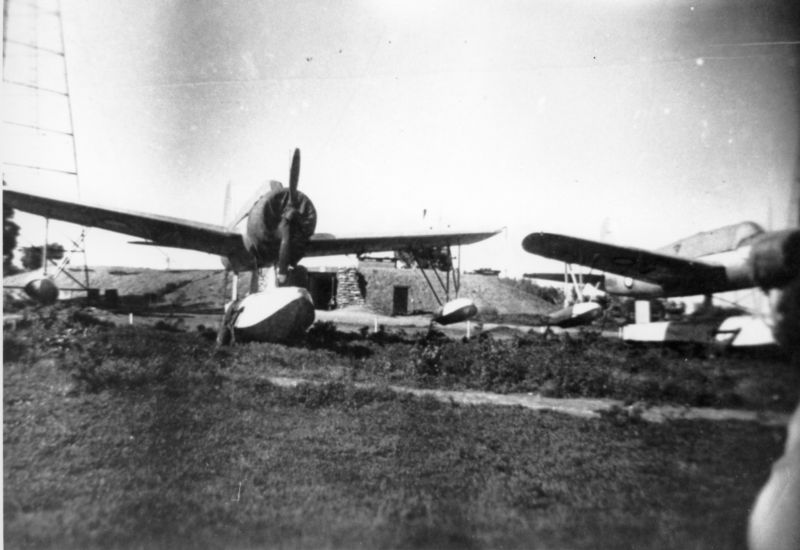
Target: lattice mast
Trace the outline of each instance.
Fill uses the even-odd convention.
[[[17,186],[23,187],[39,180],[45,175],[57,178],[62,186],[64,180],[71,180],[80,199],[80,189],[78,171],[78,159],[60,0],[3,0],[3,86],[4,104],[3,121],[6,144],[17,144],[3,155],[3,182],[7,178]],[[62,271],[85,290],[89,287],[89,274],[87,265],[85,239],[86,231],[83,227],[77,240],[70,238],[71,249],[67,250],[56,275]],[[74,254],[82,254],[84,282],[79,281],[65,270]],[[43,253],[43,267],[45,276],[48,268],[47,247],[49,225],[46,219]],[[57,146],[58,154],[48,144],[54,138],[60,141]]]

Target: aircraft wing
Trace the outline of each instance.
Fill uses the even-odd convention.
[[[65,201],[11,190],[3,189],[3,202],[16,209],[49,218],[126,234],[146,239],[146,243],[138,243],[195,250],[223,256],[246,253],[241,235],[224,227],[193,221],[151,214],[106,208],[83,203]]]
[[[408,249],[417,249],[436,246],[451,246],[472,244],[481,241],[497,234],[502,230],[498,229],[484,232],[464,232],[448,231],[435,233],[427,232],[381,235],[337,236],[329,234],[314,234],[307,244],[305,250],[306,256],[317,256],[355,254],[361,254],[369,252],[394,251]]]
[[[88,204],[60,200],[7,189],[3,189],[3,202],[22,211],[58,220],[109,230],[146,239],[146,244],[195,250],[222,256],[248,257],[240,234],[225,227],[193,221],[145,213],[113,209]],[[305,249],[305,256],[316,256],[350,254],[475,243],[497,234],[500,230],[480,232],[427,232],[381,235],[336,236],[329,234],[314,234]]]
[[[565,274],[563,273],[541,272],[543,273],[524,273],[523,277],[527,278],[545,280],[559,282],[563,282],[565,278]],[[586,273],[579,273],[574,276],[585,283],[594,285],[603,284],[605,280],[604,276],[600,274]],[[573,279],[569,276],[567,280],[571,281]]]
[[[632,247],[622,246],[557,234],[539,232],[529,234],[523,239],[522,246],[527,252],[548,258],[589,267],[594,269],[661,285],[666,289],[677,289],[704,282],[711,284],[717,281],[724,281],[726,276],[723,266],[692,259],[670,255]]]

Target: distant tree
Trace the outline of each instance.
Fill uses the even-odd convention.
[[[447,251],[447,247],[423,247],[413,251],[405,250],[400,250],[395,253],[397,257],[406,267],[410,268],[417,267],[425,269],[437,269],[441,271],[450,271],[453,267],[451,258]]]
[[[21,262],[25,270],[36,270],[42,266],[42,251],[40,247],[24,247],[21,249],[22,255]]]
[[[17,267],[13,265],[13,254],[17,244],[17,238],[19,234],[19,226],[12,219],[14,215],[14,209],[5,203],[3,203],[3,216],[4,220],[3,239],[3,274],[12,274],[18,271]]]
[[[31,271],[41,268],[43,263],[42,250],[42,245],[35,247],[25,247],[21,249],[23,255],[21,261],[22,265],[26,270]],[[63,258],[65,250],[61,244],[55,243],[51,243],[47,245],[47,255],[48,259],[59,260]]]
[[[411,252],[404,250],[395,250],[395,255],[398,259],[404,268],[412,268],[416,267],[416,263]]]

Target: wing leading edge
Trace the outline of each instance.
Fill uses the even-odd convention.
[[[725,267],[705,262],[632,247],[621,246],[563,235],[541,232],[528,234],[522,241],[522,248],[530,253],[565,262],[579,264],[595,269],[660,285],[666,289],[691,288],[703,288],[726,281]]]
[[[103,229],[143,238],[156,245],[194,250],[222,256],[242,255],[246,253],[241,235],[224,227],[187,220],[145,213],[113,209],[82,203],[71,202],[4,189],[3,194],[4,202],[16,209],[49,218]]]
[[[435,233],[426,232],[388,235],[380,235],[336,236],[328,234],[316,234],[312,236],[307,245],[306,256],[319,256],[349,254],[360,254],[371,252],[391,251],[439,246],[452,246],[473,244],[498,234],[501,229],[482,232],[458,232],[454,231]]]

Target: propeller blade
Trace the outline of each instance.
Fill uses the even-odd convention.
[[[300,151],[297,147],[294,152],[290,172],[289,187],[292,206],[297,206],[297,191],[300,167]]]
[[[278,282],[281,286],[286,281],[291,253],[290,247],[291,245],[290,240],[291,236],[290,223],[285,219],[280,222],[279,228],[280,240],[279,254],[277,266],[278,268]]]

